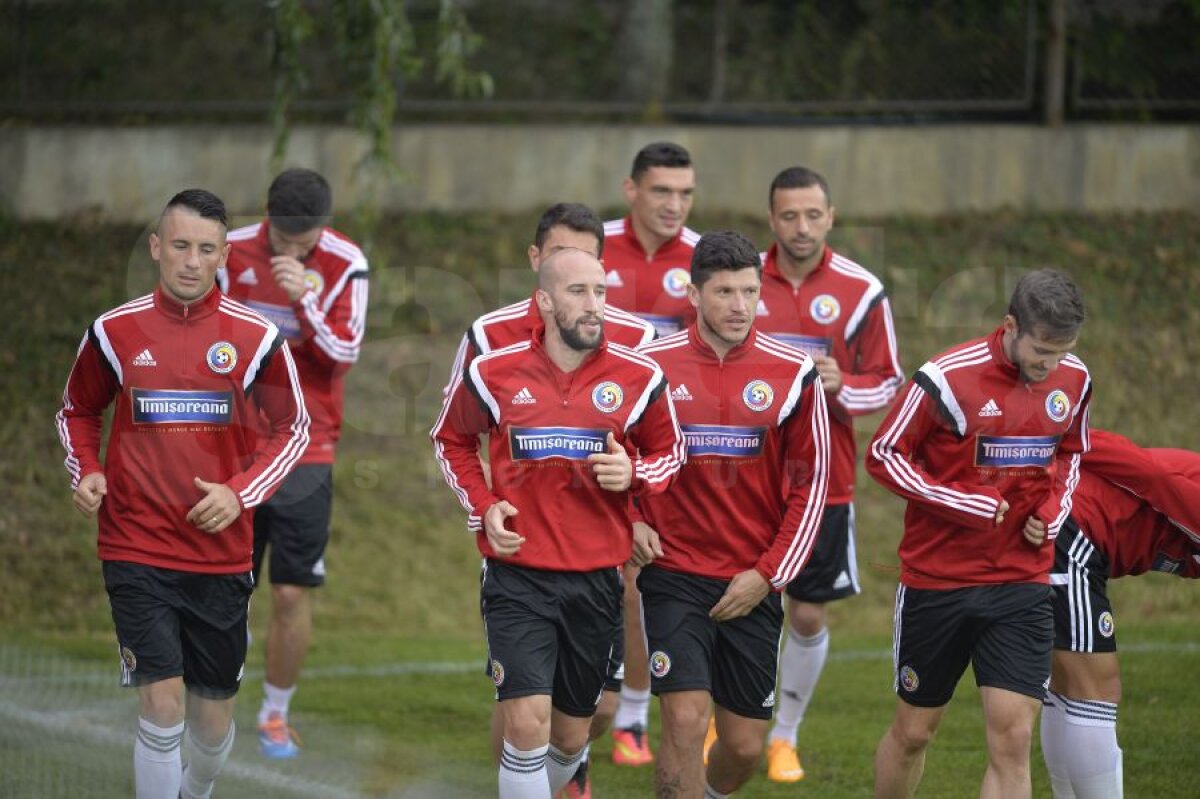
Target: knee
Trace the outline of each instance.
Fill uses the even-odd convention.
[[[297,612],[305,606],[308,588],[302,586],[283,584],[274,584],[272,588],[272,602],[276,613],[289,614]]]
[[[825,618],[824,605],[790,600],[787,604],[789,623],[792,629],[802,636],[809,637],[816,635],[825,627]]]
[[[504,739],[519,749],[528,749],[543,745],[549,741],[550,720],[550,707],[543,708],[539,705],[521,703],[504,709]]]
[[[661,708],[664,727],[670,728],[672,737],[681,742],[703,741],[708,729],[709,709],[706,704],[687,702],[673,702],[667,701],[661,703]]]
[[[764,743],[762,736],[758,735],[751,736],[747,735],[727,735],[719,739],[723,753],[733,759],[743,767],[750,768],[756,765],[763,753]]]
[[[170,727],[183,722],[185,714],[185,706],[181,680],[170,680],[154,683],[144,687],[140,692],[140,715],[148,721],[160,727]]]
[[[914,755],[924,751],[932,741],[935,735],[936,727],[918,723],[901,723],[897,722],[891,727],[890,735],[905,755]]]
[[[1022,720],[1016,720],[1000,725],[993,725],[989,730],[988,738],[990,743],[990,747],[995,755],[1003,757],[1014,756],[1025,758],[1030,750],[1033,731],[1033,724]]]

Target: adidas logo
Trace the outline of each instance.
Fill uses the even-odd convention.
[[[763,702],[761,707],[768,708],[773,708],[776,703],[776,695],[774,689]]]
[[[672,391],[670,396],[673,401],[689,401],[693,400],[693,396],[689,392],[685,384],[681,384]]]
[[[760,299],[757,306],[756,315],[760,317],[769,315],[769,312],[765,303],[762,299]]]
[[[132,365],[137,366],[153,367],[157,365],[156,361],[148,348],[146,348],[132,359]]]
[[[846,570],[842,570],[834,581],[833,586],[834,589],[841,589],[850,586],[851,582]]]
[[[624,285],[623,281],[618,272],[614,270],[606,273],[605,280],[606,285],[610,287],[623,287]]]
[[[240,284],[249,285],[257,285],[258,281],[255,273],[253,269],[247,269],[240,274],[236,282]]]
[[[525,405],[536,404],[536,400],[527,387],[523,387],[516,395],[514,395],[511,402],[515,405]]]
[[[985,405],[980,410],[978,415],[982,417],[998,417],[1003,415],[1002,411],[999,407],[994,399],[989,399]]]

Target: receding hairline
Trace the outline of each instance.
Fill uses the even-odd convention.
[[[565,247],[554,252],[541,262],[538,271],[538,288],[543,291],[550,291],[562,281],[561,273],[570,264],[558,262],[577,258],[581,256],[596,267],[603,277],[604,271],[603,263],[593,253],[574,247]]]

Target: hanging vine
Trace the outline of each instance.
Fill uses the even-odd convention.
[[[337,0],[317,7],[328,10],[335,43],[336,67],[345,80],[345,92],[350,98],[349,122],[367,138],[368,149],[355,171],[368,180],[368,201],[373,203],[381,186],[401,173],[392,155],[391,134],[395,118],[397,95],[406,81],[417,76],[424,66],[403,0]],[[271,59],[275,77],[272,112],[274,143],[271,157],[272,169],[277,170],[285,158],[290,130],[290,106],[309,86],[301,55],[305,44],[314,29],[314,22],[303,0],[267,0],[273,15]],[[469,69],[469,60],[484,40],[472,30],[456,0],[440,0],[434,63],[434,79],[457,96],[491,97],[495,84],[486,72]]]

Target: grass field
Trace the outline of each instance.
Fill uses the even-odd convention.
[[[485,730],[490,704],[477,611],[477,552],[463,530],[463,516],[431,462],[427,436],[456,339],[473,316],[528,292],[530,277],[523,256],[537,213],[521,217],[415,215],[387,222],[372,238],[372,306],[362,363],[351,373],[345,436],[338,466],[330,583],[317,598],[315,644],[293,717],[306,743],[302,760],[282,768],[257,759],[250,733],[260,690],[261,647],[254,647],[239,712],[242,734],[220,796],[322,796],[472,797],[495,794]],[[139,229],[125,227],[19,224],[1,219],[0,360],[0,561],[7,567],[0,593],[0,796],[128,796],[133,697],[117,690],[110,622],[95,560],[94,525],[72,514],[52,419],[74,350],[89,320],[154,283]],[[1121,431],[1146,444],[1200,448],[1200,416],[1193,399],[1200,348],[1200,215],[1173,214],[1102,218],[998,214],[937,220],[856,221],[840,226],[834,243],[879,273],[889,286],[906,370],[947,345],[988,330],[1002,314],[1010,285],[1023,268],[1050,264],[1071,270],[1084,287],[1090,314],[1078,351],[1096,380],[1092,423]],[[871,751],[890,718],[889,629],[902,505],[872,484],[860,484],[859,547],[864,595],[834,608],[831,661],[800,737],[809,778],[789,789],[754,780],[741,795],[851,797],[869,792]],[[1188,796],[1200,780],[1200,764],[1192,732],[1200,702],[1188,688],[1200,665],[1199,596],[1194,585],[1157,575],[1114,584],[1125,684],[1120,723],[1128,796]],[[931,752],[921,797],[975,794],[983,762],[981,719],[974,690],[966,679]],[[597,796],[647,796],[651,774],[608,767],[604,742],[597,745]],[[761,219],[698,217],[692,227],[741,229],[766,246]],[[265,619],[265,595],[253,609],[256,628]],[[1042,769],[1036,768],[1037,795],[1049,795]],[[858,425],[868,435],[876,419]]]

